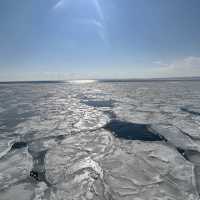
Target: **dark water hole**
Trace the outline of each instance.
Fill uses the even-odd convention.
[[[150,141],[166,141],[164,137],[157,134],[153,133],[148,130],[148,125],[144,124],[138,124],[116,120],[112,120],[111,122],[107,124],[104,128],[109,131],[113,132],[116,137],[129,140],[133,140]]]
[[[36,180],[39,181],[44,181],[45,183],[46,176],[45,178],[45,173],[44,172],[40,172],[32,170],[30,172],[30,176]]]
[[[193,163],[194,164],[196,164],[200,166],[200,152],[199,152],[195,150],[191,150],[179,148],[176,148],[179,153],[187,160]]]
[[[23,142],[16,142],[12,145],[11,150],[19,149],[27,147],[27,143]]]

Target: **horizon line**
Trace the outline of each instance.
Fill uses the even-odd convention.
[[[82,80],[85,81],[89,80],[93,80],[99,82],[136,82],[143,81],[141,82],[162,81],[200,81],[200,76],[184,76],[182,77],[166,77],[142,78],[108,78],[86,79],[81,79],[57,80],[16,80],[0,81],[0,84],[23,83],[64,83]]]

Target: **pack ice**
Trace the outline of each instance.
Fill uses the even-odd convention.
[[[6,84],[0,85],[0,200],[7,200],[129,200],[199,200],[200,184],[200,82],[196,81],[186,82],[182,81],[174,82],[93,82],[40,83]]]

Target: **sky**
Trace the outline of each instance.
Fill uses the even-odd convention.
[[[58,80],[81,79],[124,78],[143,78],[200,76],[200,0],[0,0],[0,81],[19,80]]]

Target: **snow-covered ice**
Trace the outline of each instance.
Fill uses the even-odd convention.
[[[80,81],[76,82],[50,83],[0,84],[0,200],[77,200],[81,199],[108,200],[199,200],[200,184],[200,82],[196,81],[184,82],[117,82]]]

